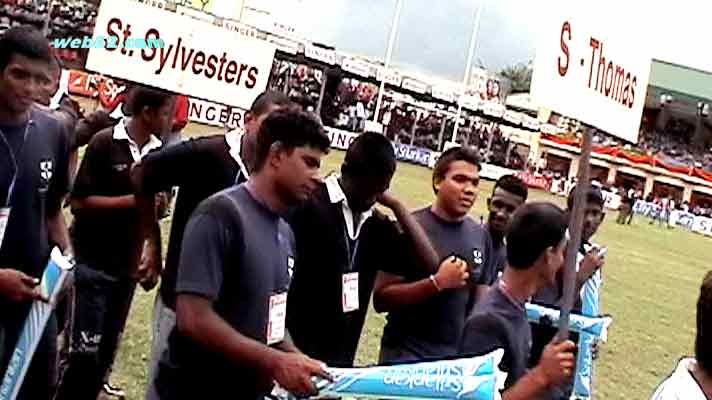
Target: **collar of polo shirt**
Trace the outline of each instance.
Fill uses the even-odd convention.
[[[342,205],[343,216],[347,229],[348,234],[351,240],[356,240],[360,233],[361,228],[366,221],[373,213],[373,207],[367,211],[360,214],[357,225],[354,228],[354,223],[353,212],[350,208],[346,200],[346,196],[341,187],[338,181],[339,175],[335,174],[332,174],[327,177],[324,180],[330,200],[334,204],[341,203]]]
[[[126,119],[122,118],[114,128],[112,138],[115,140],[124,140],[129,142],[130,151],[134,161],[138,161],[152,150],[156,149],[162,146],[162,142],[155,135],[151,134],[146,143],[141,149],[128,134],[125,123]]]

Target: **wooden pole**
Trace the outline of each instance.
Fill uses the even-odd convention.
[[[574,202],[568,230],[570,236],[567,244],[564,275],[564,285],[558,335],[558,341],[568,340],[569,336],[569,317],[574,304],[577,293],[575,293],[576,269],[577,256],[580,248],[585,207],[586,195],[589,189],[590,162],[593,132],[593,128],[585,127],[583,134],[583,138],[582,151],[579,164],[578,179],[574,196]]]

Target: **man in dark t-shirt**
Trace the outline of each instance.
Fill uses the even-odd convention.
[[[51,55],[47,39],[37,30],[27,27],[18,27],[7,30],[0,38],[0,376],[4,376],[10,359],[33,300],[42,299],[36,289],[47,262],[53,242],[67,254],[71,253],[69,237],[60,205],[68,190],[68,163],[69,153],[65,128],[57,119],[42,111],[33,108],[34,98],[46,83]],[[56,382],[56,319],[53,313],[48,321],[17,398],[21,400],[48,400],[52,398]]]
[[[488,213],[486,228],[492,240],[495,254],[495,275],[498,276],[503,272],[506,262],[506,253],[505,238],[509,223],[514,212],[522,205],[526,202],[528,195],[528,189],[525,183],[521,179],[514,175],[505,175],[496,181],[492,193],[491,197],[487,199]]]
[[[270,113],[259,129],[254,171],[247,183],[221,192],[204,201],[193,214],[186,227],[176,284],[176,307],[177,325],[170,334],[168,348],[162,355],[156,380],[157,397],[147,396],[147,400],[173,400],[235,398],[250,400],[262,399],[270,391],[274,381],[296,395],[307,396],[317,393],[311,377],[325,375],[323,364],[301,354],[291,341],[286,325],[287,293],[297,254],[292,231],[280,216],[290,208],[307,199],[317,186],[321,156],[328,151],[330,142],[319,122],[310,114],[301,111],[284,110]]]
[[[148,393],[156,397],[154,383],[158,362],[167,345],[168,335],[175,325],[175,284],[185,227],[191,214],[201,202],[213,194],[237,184],[244,183],[253,167],[256,135],[261,123],[269,113],[292,104],[287,97],[277,92],[265,92],[258,96],[245,118],[245,132],[231,131],[224,135],[217,135],[184,141],[149,155],[134,169],[134,182],[137,195],[143,198],[143,202],[151,204],[154,195],[174,187],[179,188],[173,215],[165,265],[161,275],[161,283],[154,307],[151,358],[149,366],[149,382],[147,388]],[[150,227],[155,219],[153,213],[143,214],[144,226]],[[151,288],[157,275],[150,273],[144,279],[144,285]]]
[[[527,373],[527,364],[531,343],[531,333],[527,320],[525,303],[538,289],[552,283],[563,265],[566,242],[567,219],[563,211],[551,203],[531,203],[521,207],[515,214],[512,220],[507,240],[507,266],[497,284],[490,289],[476,306],[467,321],[459,346],[458,355],[464,357],[481,356],[501,348],[505,352],[499,367],[508,374],[502,399],[507,400],[537,398],[550,387],[571,376],[575,362],[573,353],[574,343],[570,341],[548,345],[539,364]]]
[[[582,313],[582,288],[589,282],[595,286],[599,287],[602,280],[601,268],[605,265],[605,260],[598,255],[598,247],[591,245],[590,240],[598,230],[604,218],[604,199],[600,189],[591,186],[585,196],[584,221],[582,229],[582,242],[578,252],[576,262],[577,266],[573,312]],[[529,364],[533,366],[537,363],[545,345],[550,342],[557,332],[557,327],[531,323],[532,335],[532,346]],[[563,270],[557,277],[555,283],[542,288],[533,296],[532,301],[551,308],[556,308],[560,307],[563,294]],[[557,387],[552,388],[541,398],[549,400],[561,400],[570,398],[573,388],[573,379]],[[572,210],[576,191],[574,187],[567,199],[567,210]],[[571,332],[570,337],[576,343],[580,342],[578,333]]]
[[[319,359],[335,367],[352,367],[369,304],[376,274],[379,269],[390,271],[402,261],[400,257],[404,243],[411,242],[417,250],[415,256],[419,259],[429,259],[425,264],[438,262],[423,231],[402,203],[386,192],[397,165],[393,148],[386,137],[377,133],[363,133],[352,142],[346,154],[340,176],[332,174],[318,187],[313,197],[303,205],[295,209],[287,219],[295,233],[299,257],[297,261],[288,300],[287,326],[296,345],[309,356]],[[376,202],[392,210],[405,234],[401,234],[395,223],[374,208]]]
[[[436,272],[413,266],[406,255],[401,256],[400,271],[379,273],[374,294],[374,306],[378,312],[389,312],[381,343],[380,361],[384,363],[403,363],[454,356],[466,318],[477,298],[494,280],[493,250],[491,241],[485,229],[467,215],[476,200],[476,192],[479,181],[479,163],[477,155],[471,149],[457,147],[444,152],[436,164],[433,173],[433,188],[436,194],[436,199],[432,206],[416,211],[413,215],[423,227],[431,241],[439,258],[444,259],[454,256],[460,261],[445,261]]]

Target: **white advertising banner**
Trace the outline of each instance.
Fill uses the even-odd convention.
[[[518,171],[511,169],[506,168],[491,164],[484,163],[478,175],[482,178],[495,181],[506,175],[517,175]]]
[[[154,41],[160,39],[163,44],[163,48],[90,48],[86,69],[110,76],[144,84],[186,95],[242,108],[249,108],[256,97],[265,90],[272,66],[275,50],[274,44],[227,31],[210,23],[193,19],[129,0],[102,1],[98,14],[94,34],[95,41],[98,36],[119,38],[120,44],[124,43],[125,35],[131,38],[143,38]]]
[[[692,231],[697,232],[695,233],[703,234],[707,236],[712,236],[712,218],[700,217],[695,217],[692,227]]]
[[[423,94],[427,91],[427,84],[414,79],[408,78],[404,78],[402,82],[402,86],[404,89]]]
[[[200,10],[192,8],[187,6],[177,5],[176,8],[176,13],[181,16],[187,16],[199,20],[210,23],[215,23],[215,17]]]
[[[336,55],[334,50],[325,49],[320,47],[315,46],[311,44],[305,44],[305,57],[316,60],[332,65],[336,64]]]
[[[377,81],[385,81],[385,83],[395,86],[400,86],[401,84],[402,78],[400,74],[397,70],[390,69],[386,70],[385,68],[379,68],[377,71]]]
[[[327,127],[326,131],[331,141],[331,147],[336,148],[342,150],[347,150],[352,141],[359,135],[352,132]]]
[[[644,13],[640,12],[640,4],[633,2],[603,0],[593,3],[582,3],[557,0],[548,6],[545,19],[537,23],[540,35],[536,50],[531,90],[534,103],[603,130],[615,136],[630,142],[637,142],[651,66],[650,43],[654,43],[654,39],[644,27],[647,23]]]
[[[432,86],[432,97],[448,102],[455,102],[457,90],[442,86]]]
[[[239,128],[244,129],[244,120],[245,110],[235,107],[231,107],[198,99],[191,98],[189,101],[189,110],[188,119],[193,122],[201,123],[213,126],[225,126],[231,130]]]
[[[367,78],[371,76],[371,65],[363,61],[353,59],[346,57],[343,60],[341,67],[343,70],[354,74],[363,77]]]

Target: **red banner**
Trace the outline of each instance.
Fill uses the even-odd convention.
[[[521,172],[517,174],[520,179],[530,187],[545,190],[549,190],[551,183],[550,179],[540,175],[537,175],[526,172]]]
[[[635,164],[645,164],[663,168],[671,172],[684,174],[692,176],[696,176],[705,180],[712,182],[712,173],[707,172],[702,169],[690,166],[678,165],[674,165],[656,156],[632,152],[628,152],[618,147],[612,146],[593,146],[592,152],[599,154],[605,154],[614,157],[619,157],[630,161]],[[542,133],[541,138],[547,140],[560,144],[580,147],[578,140],[558,136],[550,134]]]

